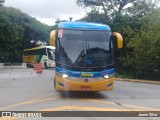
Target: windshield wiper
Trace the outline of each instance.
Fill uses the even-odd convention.
[[[85,53],[85,50],[82,50],[78,57],[74,63],[73,65],[76,65],[80,60]]]

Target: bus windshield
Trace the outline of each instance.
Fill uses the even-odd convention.
[[[76,30],[60,29],[61,31],[60,35],[58,32],[57,49],[57,63],[62,65],[69,66],[72,68],[93,68],[97,67],[106,66],[110,64],[112,64],[113,60],[112,59],[112,50],[111,35],[111,31],[105,31],[99,30],[95,31],[91,30]]]

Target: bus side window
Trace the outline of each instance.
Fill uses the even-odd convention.
[[[55,60],[54,55],[53,57],[53,52],[51,50],[47,49],[48,54],[48,58],[51,60]]]

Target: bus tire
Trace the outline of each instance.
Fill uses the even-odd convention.
[[[28,63],[26,64],[27,68],[30,68],[30,66],[31,68],[30,63]]]
[[[44,65],[45,69],[48,69],[47,63],[45,61]]]
[[[54,77],[54,87],[56,91],[56,81]]]

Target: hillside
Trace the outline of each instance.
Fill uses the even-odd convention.
[[[52,28],[38,21],[34,18],[24,13],[17,9],[10,7],[6,7],[0,6],[0,62],[20,62],[22,61],[22,57],[23,49],[32,47],[31,42],[29,41],[33,40],[38,41],[38,40],[45,41],[48,43],[49,39],[49,34]]]

